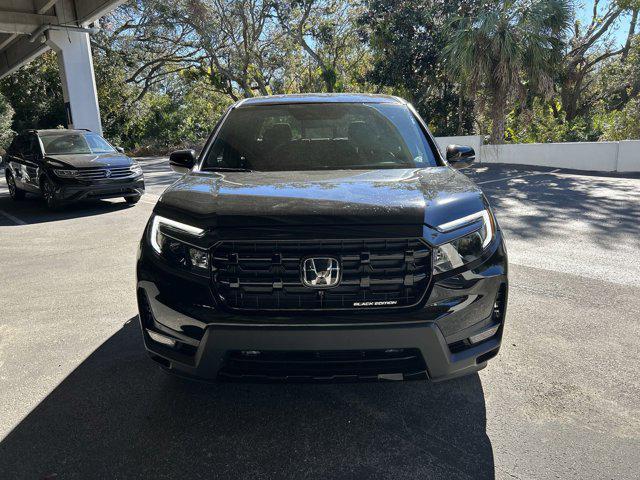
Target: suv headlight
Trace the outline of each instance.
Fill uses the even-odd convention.
[[[143,173],[142,168],[138,163],[134,163],[130,168],[131,172],[136,175],[140,175]]]
[[[196,237],[202,237],[205,232],[203,229],[180,222],[156,215],[152,220],[149,236],[149,242],[156,253],[175,266],[202,273],[209,271],[209,255],[207,251],[198,247],[194,246],[171,236],[171,232],[178,232]]]
[[[487,247],[491,244],[495,235],[495,221],[492,214],[489,210],[484,210],[459,219],[439,226],[436,229],[442,232],[449,232],[468,225],[482,221],[478,229],[473,232],[458,238],[446,244],[436,247],[433,252],[434,257],[433,262],[434,274],[442,273],[459,267],[469,263],[479,258]]]
[[[56,175],[57,176],[61,178],[73,178],[77,176],[79,172],[77,171],[79,170],[63,169],[53,169],[53,171]]]

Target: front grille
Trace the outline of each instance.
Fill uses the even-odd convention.
[[[249,311],[272,310],[278,311],[307,310],[359,310],[409,307],[418,304],[426,292],[431,276],[431,262],[430,249],[420,238],[405,239],[383,239],[304,241],[224,241],[215,247],[212,257],[213,278],[219,300],[229,308]],[[301,277],[301,263],[305,258],[329,256],[339,259],[343,277],[337,287],[318,289],[303,285]]]
[[[113,179],[117,179],[129,177],[133,174],[131,167],[127,166],[125,167],[95,168],[87,168],[79,170],[78,175],[75,177],[81,180],[90,180]],[[109,174],[106,174],[108,170]]]
[[[284,380],[292,381],[299,380],[370,380],[399,375],[398,379],[425,378],[426,365],[420,351],[416,349],[390,349],[384,350],[322,351],[232,351],[228,353],[224,363],[218,374],[220,377],[229,379]]]

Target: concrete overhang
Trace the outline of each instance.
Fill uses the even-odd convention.
[[[85,27],[121,4],[126,0],[0,0],[0,79],[51,48],[45,42],[44,32],[49,28],[62,29],[75,29]]]

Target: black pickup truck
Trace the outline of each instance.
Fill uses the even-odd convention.
[[[151,357],[171,373],[202,379],[281,380],[342,380],[445,379],[477,371],[499,352],[504,325],[508,290],[507,257],[502,234],[483,192],[457,169],[468,165],[475,158],[472,148],[451,145],[442,156],[424,122],[408,102],[391,96],[334,94],[274,96],[240,101],[227,111],[198,157],[191,150],[172,153],[171,167],[186,174],[161,195],[140,243],[137,267],[137,296],[144,343]]]

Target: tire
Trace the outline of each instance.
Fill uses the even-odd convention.
[[[132,196],[124,197],[124,201],[125,200],[127,204],[134,205],[140,201],[141,195],[135,195],[137,196]]]
[[[11,199],[15,201],[21,200],[25,198],[26,192],[20,189],[16,186],[15,179],[11,173],[6,173],[6,179]]]
[[[60,208],[60,202],[55,196],[55,186],[48,177],[44,177],[41,183],[41,193],[47,205],[50,210],[54,211]]]

